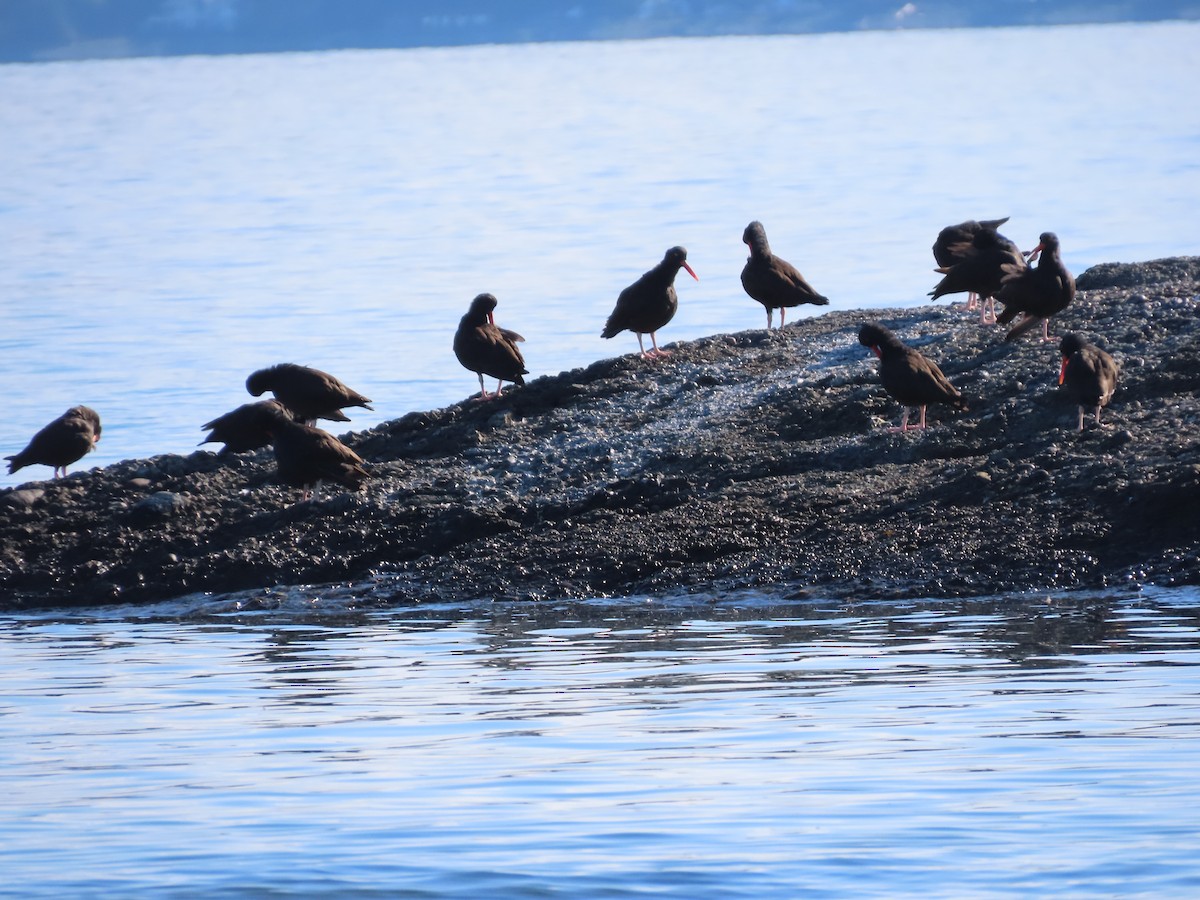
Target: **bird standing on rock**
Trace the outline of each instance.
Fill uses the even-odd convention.
[[[290,417],[291,414],[281,402],[271,399],[245,404],[203,425],[202,429],[210,432],[200,444],[222,442],[226,445],[218,452],[218,456],[254,451],[270,445],[271,439],[267,426],[272,416],[280,414]]]
[[[997,228],[1008,219],[977,221],[972,220],[942,229],[932,249],[938,267],[934,270],[945,276],[929,295],[935,300],[947,294],[968,292],[967,310],[980,309],[980,324],[993,324],[996,320],[994,308],[994,296],[999,290],[1007,272],[1021,270],[1027,267],[1024,256],[1015,243],[997,232]]]
[[[946,404],[963,411],[967,410],[967,403],[960,391],[951,384],[935,363],[902,342],[889,330],[879,323],[871,322],[861,326],[858,338],[861,344],[871,349],[880,360],[880,378],[885,391],[904,406],[900,426],[889,430],[903,432],[908,430],[910,407],[920,407],[919,429],[926,429],[926,406],[933,403]]]
[[[319,500],[322,484],[328,480],[351,490],[358,490],[368,477],[362,458],[333,435],[318,428],[294,420],[282,410],[265,418],[265,426],[270,436],[276,460],[279,479],[286,484],[304,488],[303,501],[312,498]]]
[[[54,478],[65,477],[67,466],[76,462],[93,449],[101,435],[100,417],[96,411],[86,406],[80,405],[71,408],[37,432],[21,452],[7,457],[10,475],[27,465],[40,464],[53,466]]]
[[[266,391],[272,391],[276,399],[286,407],[299,422],[311,423],[318,418],[343,422],[351,420],[340,410],[349,407],[358,407],[372,410],[370,399],[348,387],[335,377],[317,369],[290,363],[282,363],[253,373],[247,378],[246,387],[251,396],[260,396]]]
[[[497,298],[488,292],[475,297],[468,311],[461,319],[453,341],[453,349],[459,361],[466,369],[477,373],[481,389],[479,399],[484,400],[490,397],[484,385],[484,374],[498,379],[495,396],[499,398],[502,382],[508,381],[518,385],[524,385],[523,375],[528,373],[523,356],[517,344],[525,340],[519,333],[495,326],[494,311],[498,303]]]
[[[656,331],[668,323],[677,311],[678,299],[674,281],[679,269],[683,268],[698,282],[698,277],[686,261],[687,251],[681,245],[669,249],[661,262],[621,292],[601,334],[602,338],[611,338],[624,330],[633,331],[637,336],[642,357],[651,358],[670,355],[657,347]],[[651,336],[653,351],[645,352],[642,335],[647,333]]]
[[[1109,401],[1114,393],[1118,377],[1119,367],[1111,355],[1083,339],[1080,335],[1071,333],[1064,336],[1060,344],[1062,363],[1059,376],[1059,384],[1064,386],[1078,405],[1078,430],[1083,431],[1086,410],[1094,410],[1096,425],[1101,426],[1101,410]]]
[[[1042,341],[1052,340],[1048,330],[1048,319],[1063,311],[1075,297],[1075,280],[1061,260],[1059,239],[1053,232],[1045,232],[1040,235],[1039,243],[1029,254],[1032,259],[1041,254],[1035,267],[1007,267],[1000,290],[995,297],[1006,306],[996,321],[1004,325],[1021,313],[1023,318],[1006,334],[1005,341],[1015,340],[1040,322],[1042,326]]]
[[[753,220],[745,229],[741,240],[750,247],[750,254],[741,274],[741,280],[746,293],[765,307],[768,318],[768,331],[772,327],[773,309],[780,309],[780,329],[784,326],[786,309],[806,303],[822,306],[830,304],[828,298],[817,293],[793,265],[772,253],[762,223]]]

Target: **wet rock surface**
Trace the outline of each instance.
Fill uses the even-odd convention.
[[[1057,384],[1058,346],[1032,335],[1005,345],[1001,328],[981,327],[957,305],[837,312],[792,323],[781,331],[747,331],[674,346],[669,361],[624,356],[533,381],[496,399],[412,414],[342,438],[370,463],[372,478],[360,493],[329,492],[313,503],[275,482],[272,452],[220,459],[208,451],[133,461],[0,492],[0,603],[6,608],[151,601],[195,593],[265,589],[275,585],[344,583],[377,602],[594,597],[764,588],[797,596],[952,597],[1121,585],[1200,583],[1200,329],[1197,318],[1200,257],[1098,266],[1078,276],[1080,296],[1052,325],[1054,335],[1076,330],[1114,355],[1123,370],[1103,427],[1076,431],[1077,410]],[[877,319],[933,359],[972,402],[967,414],[931,407],[927,432],[891,433],[901,411],[879,385],[876,359],[856,340],[860,324]]]

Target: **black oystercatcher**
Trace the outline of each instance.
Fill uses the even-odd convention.
[[[1086,410],[1094,410],[1096,425],[1100,425],[1101,408],[1109,402],[1116,386],[1119,368],[1111,355],[1086,341],[1079,334],[1066,334],[1059,345],[1062,361],[1058,384],[1063,385],[1079,406],[1078,429],[1083,430]]]
[[[1006,273],[996,298],[1006,306],[996,320],[1003,325],[1010,322],[1020,313],[1024,317],[1006,334],[1005,341],[1014,340],[1041,322],[1043,341],[1052,340],[1048,330],[1048,319],[1066,308],[1075,297],[1075,280],[1060,258],[1058,237],[1053,233],[1046,232],[1039,237],[1039,242],[1030,255],[1042,254],[1035,268],[1013,266]]]
[[[368,476],[363,459],[333,435],[318,428],[294,420],[281,411],[266,419],[266,427],[270,435],[276,459],[279,479],[287,484],[304,488],[303,500],[313,496],[319,500],[322,482],[331,481],[351,490],[358,490]]]
[[[334,376],[316,369],[290,363],[284,363],[254,372],[247,378],[246,387],[251,396],[259,396],[266,391],[272,391],[276,399],[286,407],[298,421],[310,423],[319,418],[334,421],[350,421],[340,409],[348,407],[359,407],[372,410],[370,399],[351,389]]]
[[[926,405],[934,403],[943,403],[963,411],[967,410],[967,404],[961,393],[947,379],[936,364],[900,341],[891,331],[877,322],[863,324],[859,333],[859,342],[868,347],[879,357],[881,382],[886,392],[904,406],[900,427],[889,429],[902,432],[908,430],[909,407],[920,407],[920,418],[918,428],[926,428]]]
[[[494,311],[498,302],[493,294],[483,293],[475,297],[467,313],[462,317],[454,338],[453,347],[456,357],[465,368],[478,374],[481,390],[479,400],[490,397],[484,385],[485,374],[498,380],[495,396],[500,396],[502,382],[508,381],[518,385],[524,385],[523,375],[529,373],[517,344],[525,339],[516,332],[496,326],[494,322]]]
[[[55,478],[66,475],[67,466],[77,461],[90,451],[100,439],[102,429],[99,414],[87,406],[79,405],[71,408],[37,432],[23,451],[9,457],[9,475],[28,465],[41,464],[52,466]]]
[[[637,336],[642,357],[649,358],[670,355],[656,346],[656,331],[669,322],[676,313],[678,302],[674,281],[681,266],[698,282],[698,277],[687,262],[685,248],[678,246],[669,249],[661,262],[620,293],[616,305],[601,334],[602,338],[611,338],[624,330],[633,331]],[[644,351],[642,334],[650,333],[653,348],[651,352]]]
[[[222,442],[226,445],[218,452],[218,456],[257,450],[270,445],[271,437],[267,427],[272,417],[279,414],[291,417],[286,407],[277,400],[264,400],[245,404],[201,426],[210,433],[199,443]]]
[[[978,233],[985,230],[995,232],[1008,221],[1009,216],[993,220],[970,220],[943,228],[940,232],[931,250],[939,266],[950,266],[962,259],[965,249],[962,245],[969,245]]]
[[[822,306],[830,304],[828,298],[817,293],[793,265],[772,253],[762,223],[753,220],[744,230],[742,241],[750,247],[750,255],[741,273],[741,280],[746,293],[765,307],[768,318],[768,330],[772,327],[773,309],[780,309],[780,329],[784,324],[786,308],[791,308],[806,303]]]
[[[934,256],[940,265],[934,270],[945,276],[929,295],[935,300],[947,294],[965,292],[969,295],[967,309],[973,309],[978,301],[981,325],[995,323],[994,297],[1007,273],[1026,268],[1025,259],[1016,244],[996,231],[996,227],[1008,219],[981,222],[969,221],[943,229],[933,247]]]

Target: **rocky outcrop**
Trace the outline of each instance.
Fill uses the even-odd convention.
[[[1080,296],[1052,325],[1052,332],[1078,331],[1116,356],[1123,372],[1103,427],[1076,431],[1076,410],[1057,384],[1058,348],[1031,335],[1014,344],[949,305],[830,313],[773,330],[720,335],[677,346],[671,359],[652,363],[629,355],[531,382],[499,399],[416,413],[343,438],[371,464],[366,489],[298,503],[299,491],[275,484],[272,451],[221,460],[207,451],[132,461],[0,493],[0,603],[8,607],[153,601],[188,594],[336,582],[352,584],[366,602],[619,596],[681,592],[716,594],[745,588],[846,597],[964,596],[1150,583],[1200,584],[1200,323],[1197,319],[1200,257],[1091,268],[1078,278]],[[969,413],[932,408],[927,432],[890,433],[901,411],[880,389],[875,358],[857,342],[858,327],[876,318],[934,360],[971,401]]]

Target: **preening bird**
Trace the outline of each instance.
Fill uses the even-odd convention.
[[[39,464],[52,466],[54,478],[66,476],[67,466],[76,462],[93,449],[100,439],[102,430],[99,414],[89,407],[81,405],[71,408],[38,431],[22,451],[6,458],[9,462],[9,474],[13,474],[25,466]]]
[[[346,422],[350,420],[341,410],[345,408],[358,407],[372,410],[370,399],[348,387],[334,376],[317,369],[290,363],[283,363],[251,373],[245,385],[252,396],[259,396],[268,391],[293,414],[297,421],[309,423],[321,419]]]
[[[494,311],[498,302],[495,296],[485,292],[474,298],[467,313],[461,319],[453,341],[454,352],[461,365],[478,375],[481,390],[479,400],[490,397],[484,385],[484,375],[498,379],[495,396],[500,396],[502,382],[508,381],[518,385],[524,385],[523,375],[528,374],[523,356],[517,345],[525,339],[514,331],[495,326]]]

